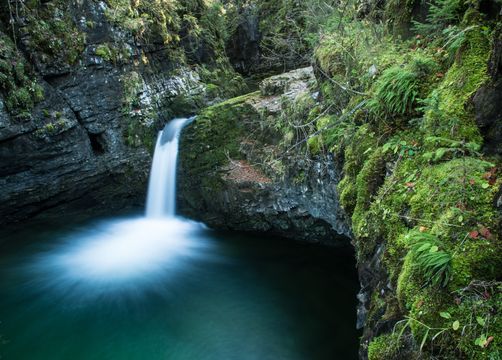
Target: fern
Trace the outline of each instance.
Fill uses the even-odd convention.
[[[417,232],[415,232],[410,235],[410,239],[414,242],[411,248],[415,266],[418,271],[426,280],[424,285],[440,286],[445,287],[448,283],[451,277],[451,266],[452,256],[448,252],[439,249],[442,245],[440,241],[432,234]]]
[[[420,56],[416,56],[407,65],[396,65],[384,71],[377,81],[373,89],[374,96],[368,103],[369,109],[378,115],[388,115],[392,116],[405,114],[413,111],[419,96],[422,84],[427,77],[437,69],[437,65],[434,60],[427,57]]]
[[[414,21],[413,24],[413,30],[419,34],[430,36],[435,36],[441,33],[442,30],[450,25],[453,25],[459,23],[461,19],[463,11],[463,0],[437,0],[432,3],[430,3],[429,10],[425,23]]]
[[[395,66],[386,70],[378,80],[376,84],[374,98],[369,101],[368,105],[375,113],[399,114],[403,114],[412,108],[414,102],[418,94],[418,80],[414,73],[399,66]]]

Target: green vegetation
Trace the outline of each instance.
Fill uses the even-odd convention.
[[[178,2],[169,0],[156,0],[152,1],[136,0],[132,1],[128,0],[107,0],[108,8],[105,13],[111,23],[121,28],[130,32],[139,40],[145,43],[161,43],[167,45],[173,43],[177,43],[180,39],[178,32],[181,26],[181,18],[177,11]]]
[[[204,207],[204,203],[212,203],[216,200],[212,198],[202,199],[199,194],[205,194],[211,196],[221,190],[224,184],[221,175],[225,172],[224,168],[231,160],[238,160],[242,158],[240,150],[241,142],[246,138],[246,122],[255,120],[259,115],[247,101],[259,96],[257,92],[241,96],[204,109],[197,117],[197,121],[187,126],[179,146],[185,150],[180,153],[180,166],[191,164],[184,171],[185,179],[180,186],[186,186],[190,189],[197,188],[201,189],[200,193],[180,190],[185,194],[185,200],[196,208]]]
[[[118,47],[116,45],[109,43],[104,43],[97,46],[95,50],[95,54],[100,57],[104,60],[110,62],[116,63],[123,62],[130,58],[131,54],[129,52],[126,48],[122,46]]]
[[[285,145],[304,143],[297,152],[316,154],[330,152],[344,155],[343,177],[338,186],[341,204],[350,216],[359,263],[371,261],[377,247],[383,244],[380,260],[388,275],[388,287],[396,290],[393,296],[381,297],[380,292],[389,288],[374,288],[367,326],[371,328],[384,319],[394,319],[397,328],[373,339],[368,348],[369,359],[417,358],[422,357],[485,359],[500,358],[502,333],[499,324],[501,267],[500,216],[494,204],[502,181],[497,176],[500,159],[485,156],[482,152],[482,138],[470,106],[471,97],[488,80],[487,67],[496,22],[487,21],[476,3],[442,0],[432,4],[426,18],[412,22],[412,2],[389,1],[385,10],[387,23],[378,23],[377,8],[366,18],[360,18],[352,2],[347,2],[345,13],[333,12],[332,19],[324,20],[314,59],[322,96],[322,102],[300,100],[283,107],[282,115],[275,123]],[[389,15],[391,7],[408,16],[399,23],[396,14]],[[401,39],[408,31],[416,36]]]
[[[54,63],[60,66],[75,64],[84,49],[85,43],[85,34],[79,31],[74,22],[70,13],[70,2],[63,0],[56,0],[43,3],[38,0],[33,0],[29,1],[15,1],[12,6],[16,5],[16,11],[11,10],[13,21],[9,21],[13,27],[14,36],[16,41],[21,38],[25,38],[25,45],[29,47],[31,51],[41,54],[39,60],[43,63]],[[9,11],[3,11],[3,14],[9,14]]]
[[[142,106],[139,95],[144,90],[144,83],[142,77],[138,72],[133,71],[123,75],[121,78],[123,89],[123,100],[122,111],[126,124],[125,139],[127,145],[135,147],[144,146],[152,151],[154,147],[155,136],[157,132],[157,128],[155,126],[158,114],[149,106]]]
[[[42,87],[38,84],[34,75],[24,58],[15,48],[13,42],[6,36],[0,32],[0,90],[4,99],[7,110],[13,115],[21,117],[29,117],[31,111],[35,104],[44,99],[44,92]]]
[[[409,257],[411,256],[418,273],[424,278],[424,285],[440,286],[445,287],[448,283],[451,277],[451,266],[452,256],[448,253],[442,250],[440,250],[443,246],[439,240],[433,235],[423,232],[417,232],[413,233],[409,233],[408,236],[412,242],[414,242],[410,249]]]

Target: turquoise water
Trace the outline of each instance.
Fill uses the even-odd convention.
[[[358,334],[355,329],[357,280],[352,253],[347,250],[331,249],[304,245],[279,239],[220,233],[209,230],[198,224],[177,218],[165,223],[132,217],[77,225],[34,227],[4,235],[0,247],[0,356],[7,360],[130,359],[165,360],[278,360],[357,359]]]

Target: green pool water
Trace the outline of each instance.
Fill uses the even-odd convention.
[[[161,360],[280,360],[357,359],[358,334],[355,329],[357,280],[353,255],[349,250],[310,246],[280,239],[214,232],[194,223],[181,219],[172,220],[167,224],[158,222],[152,223],[138,216],[74,225],[33,227],[3,235],[0,245],[0,358],[7,360],[107,360]]]

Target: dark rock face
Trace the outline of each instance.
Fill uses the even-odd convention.
[[[491,77],[491,81],[486,85],[479,89],[474,96],[473,100],[475,111],[476,121],[483,135],[485,141],[484,150],[487,154],[493,154],[502,155],[502,62],[502,30],[498,29],[498,36],[495,36],[493,51],[489,66],[489,73]]]
[[[277,150],[277,134],[268,133],[264,124],[280,112],[281,98],[286,97],[292,99],[308,93],[309,82],[313,81],[313,70],[307,67],[263,81],[262,94],[254,93],[207,109],[190,125],[183,132],[181,142],[178,193],[178,208],[183,214],[206,223],[216,228],[269,233],[304,241],[334,245],[346,244],[350,234],[345,215],[339,204],[336,186],[340,176],[336,159],[328,156],[311,159],[302,155],[293,155],[281,158],[282,166],[287,171],[279,175],[265,163],[267,156]]]
[[[36,105],[29,117],[11,117],[0,97],[0,218],[0,223],[14,222],[37,215],[67,214],[74,210],[76,215],[85,212],[109,212],[129,206],[144,205],[147,178],[151,161],[150,149],[157,131],[169,118],[169,103],[181,94],[201,94],[206,90],[196,74],[171,61],[161,45],[152,45],[146,49],[137,44],[130,34],[122,33],[109,24],[104,13],[106,6],[104,2],[82,1],[70,6],[71,15],[80,31],[86,34],[86,44],[77,64],[69,66],[56,60],[52,61],[30,47],[30,38],[22,37],[20,45],[44,89],[44,100]],[[127,49],[128,56],[114,61],[96,55],[98,47],[104,44]]]
[[[295,183],[294,172],[285,177],[284,181],[270,181],[260,182],[226,178],[224,188],[220,191],[208,193],[201,193],[199,189],[188,187],[181,185],[187,191],[194,192],[188,196],[182,191],[179,196],[180,211],[187,216],[200,220],[214,228],[267,233],[302,241],[332,245],[347,245],[347,236],[351,233],[344,220],[344,215],[339,206],[336,194],[337,171],[335,162],[331,159],[317,159],[314,163],[305,164],[302,170],[306,175],[307,180],[301,183]],[[188,202],[195,196],[199,198],[197,202]],[[234,166],[248,166],[240,162]]]
[[[227,53],[232,63],[236,70],[244,74],[249,74],[258,64],[260,60],[260,46],[261,34],[259,28],[259,16],[256,4],[250,4],[241,8],[241,15],[239,18],[240,21],[235,32],[227,45]]]

